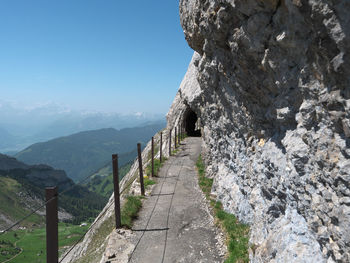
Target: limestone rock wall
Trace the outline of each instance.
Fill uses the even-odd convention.
[[[250,252],[251,262],[350,262],[350,81],[349,45],[350,23],[350,1],[328,0],[267,0],[263,1],[251,0],[180,0],[181,22],[187,42],[195,51],[192,61],[168,115],[168,129],[183,121],[185,109],[190,108],[200,117],[206,151],[205,157],[208,167],[208,174],[214,178],[213,192],[223,204],[226,210],[235,214],[243,221],[251,225],[250,243],[254,245]]]

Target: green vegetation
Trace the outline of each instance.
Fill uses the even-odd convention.
[[[176,149],[171,152],[172,155],[176,155],[179,151],[179,148]]]
[[[0,208],[1,214],[7,215],[7,217],[10,217],[14,222],[22,218],[31,211],[25,207],[24,202],[19,194],[20,193],[27,192],[19,182],[14,179],[7,177],[0,176]],[[25,220],[21,225],[24,226],[29,227],[33,225],[39,225],[44,222],[44,218],[36,214],[34,214]],[[31,205],[36,207],[40,205],[40,203],[34,200],[30,200],[26,199],[27,204],[30,202]],[[5,223],[1,220],[0,218],[0,223]]]
[[[156,184],[156,182],[155,181],[148,178],[149,177],[144,177],[144,186],[146,189],[150,186]]]
[[[137,218],[137,215],[139,211],[142,206],[142,201],[140,200],[144,197],[138,196],[128,196],[124,205],[121,212],[121,221],[122,225],[128,228],[131,228],[133,219]]]
[[[106,203],[108,198],[90,191],[86,187],[79,185],[75,185],[73,181],[67,177],[64,171],[57,170],[45,165],[30,166],[20,162],[13,158],[8,157],[4,155],[0,155],[0,166],[5,170],[0,170],[0,214],[4,215],[12,221],[16,221],[22,218],[32,210],[42,205],[42,201],[45,200],[45,187],[54,185],[58,186],[58,190],[60,193],[72,187],[74,187],[69,191],[58,197],[59,207],[70,213],[74,217],[71,223],[79,224],[80,222],[88,220],[95,217],[99,213]],[[38,226],[44,222],[44,217],[34,214],[20,225],[28,227],[34,224]],[[0,225],[9,225],[3,221],[0,216]]]
[[[163,159],[161,164],[159,159],[154,159],[154,176],[157,177],[160,169],[161,168],[163,163],[165,160],[163,162]],[[146,174],[149,178],[151,176],[152,168],[152,166],[150,162],[149,164],[146,168]]]
[[[149,177],[144,177],[144,185],[145,189],[147,189],[152,185],[156,184],[157,183],[153,180],[148,178]]]
[[[249,248],[248,242],[249,226],[245,224],[240,223],[235,216],[224,211],[220,202],[216,202],[210,195],[211,190],[213,182],[213,179],[205,177],[205,167],[201,156],[199,156],[196,165],[198,170],[199,178],[199,185],[206,197],[209,201],[214,210],[218,225],[225,231],[226,235],[229,254],[224,263],[243,263],[249,262],[248,248]]]
[[[200,155],[196,164],[198,170],[199,176],[199,185],[202,190],[206,196],[207,199],[210,199],[210,194],[213,182],[213,179],[205,177],[205,169],[203,161],[201,156]]]
[[[25,173],[25,170],[17,169],[7,171],[7,176],[3,176],[0,170],[0,212],[13,220],[16,221],[22,218],[26,215],[33,209],[38,207],[43,204],[40,200],[45,200],[44,193],[44,186],[40,187],[36,186],[20,173]],[[77,224],[95,217],[103,208],[108,199],[89,191],[87,188],[77,185],[73,189],[59,196],[58,201],[59,207],[62,208],[75,217],[69,222]],[[40,226],[44,221],[44,217],[34,214],[21,223],[21,226],[30,227],[34,225]],[[4,223],[1,220],[0,218],[0,223]]]
[[[114,212],[111,217],[104,221],[92,237],[92,239],[88,246],[87,250],[90,252],[88,253],[76,261],[75,263],[83,263],[98,262],[101,258],[101,251],[104,251],[106,243],[106,237],[112,232],[115,227],[115,217]],[[122,208],[121,214],[122,225],[131,229],[132,225],[132,220],[136,218],[137,214],[140,209],[142,205],[141,199],[144,197],[128,196]],[[136,175],[135,174],[131,180],[127,183],[136,179]]]
[[[224,211],[220,202],[216,202],[214,208],[215,214],[218,219],[219,223],[226,233],[228,238],[228,247],[229,255],[225,262],[225,263],[244,262],[249,262],[248,248],[249,248],[248,242],[249,240],[248,236],[249,232],[249,226],[245,224],[240,223],[236,217],[232,214],[230,214]]]
[[[21,252],[21,249],[15,246],[12,242],[3,240],[0,240],[0,260],[3,260],[0,262],[2,262],[11,258],[15,256]]]
[[[21,219],[31,211],[42,205],[45,198],[45,187],[55,185],[57,186],[60,193],[72,187],[72,190],[66,192],[58,198],[59,206],[69,213],[74,216],[73,223],[79,223],[97,215],[104,206],[108,198],[106,198],[91,192],[86,188],[79,185],[75,185],[73,181],[67,177],[64,171],[56,170],[51,167],[44,165],[40,165],[30,166],[4,155],[0,155],[0,166],[5,170],[0,170],[0,213],[13,221]],[[38,226],[44,221],[44,217],[34,214],[20,225],[28,227],[34,224]],[[0,224],[3,225],[4,223],[0,218]]]
[[[86,263],[99,262],[101,258],[101,254],[104,250],[106,245],[106,238],[115,228],[115,217],[113,212],[113,215],[104,221],[101,225],[92,236],[92,239],[88,246],[87,251],[89,251],[89,253],[88,253],[73,263]]]
[[[92,192],[94,192],[104,197],[109,198],[111,194],[112,194],[114,190],[113,179],[113,175],[111,169],[111,167],[105,167],[101,169],[102,172],[97,174],[87,183],[84,185]],[[129,171],[131,167],[132,163],[128,163],[119,169],[119,180],[121,180]]]
[[[85,187],[84,187],[78,185],[71,190],[60,196],[58,202],[59,206],[63,208],[74,216],[73,220],[68,222],[75,224],[79,224],[84,221],[92,221],[101,211],[104,207],[109,198],[107,198],[102,196],[95,193],[91,192]]]
[[[13,257],[18,254],[15,258],[11,260],[11,263],[35,262],[42,263],[46,262],[46,228],[39,228],[34,230],[18,230],[9,232],[1,235],[0,238],[0,262],[2,262]],[[89,225],[84,226],[80,226],[63,223],[59,223],[59,250],[61,255],[65,249],[75,243],[88,229]]]
[[[16,155],[16,158],[29,164],[35,164],[42,163],[50,165],[55,168],[65,170],[68,176],[74,180],[78,181],[94,173],[102,167],[111,162],[111,155],[114,153],[119,153],[119,165],[122,166],[131,161],[137,156],[136,147],[136,143],[141,142],[143,146],[157,132],[163,128],[163,124],[155,124],[147,126],[130,128],[119,130],[111,129],[113,128],[81,132],[69,136],[57,138],[46,142],[33,144]]]

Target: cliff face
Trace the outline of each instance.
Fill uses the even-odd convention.
[[[168,115],[168,129],[180,123],[188,124],[188,112],[194,112],[199,119],[206,150],[205,157],[208,167],[208,172],[214,179],[213,193],[221,200],[226,210],[235,214],[243,221],[251,225],[250,243],[254,244],[251,254],[251,262],[350,262],[350,254],[350,82],[349,44],[350,26],[350,1],[294,0],[243,1],[225,0],[180,0],[181,21],[187,42],[196,52]]]

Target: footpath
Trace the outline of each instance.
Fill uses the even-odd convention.
[[[201,151],[201,138],[196,138],[190,137],[182,141],[179,152],[175,156],[171,156],[165,163],[161,169],[157,178],[157,183],[153,189],[151,195],[144,202],[138,218],[133,225],[133,234],[129,236],[128,241],[135,246],[128,262],[140,263],[203,262],[223,262],[224,254],[222,235],[214,224],[214,220],[209,211],[205,198],[198,185],[197,172],[195,165]]]

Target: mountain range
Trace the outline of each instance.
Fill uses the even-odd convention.
[[[100,129],[108,127],[119,129],[130,127],[144,126],[161,122],[165,124],[165,120],[164,115],[160,114],[134,113],[128,114],[108,113],[96,112],[76,111],[51,103],[27,109],[8,103],[0,101],[0,136],[2,140],[0,142],[0,152],[13,154],[13,152],[18,152],[36,142],[42,142],[56,138],[84,131]]]
[[[118,130],[112,128],[81,132],[69,136],[61,137],[45,142],[33,144],[14,156],[19,160],[32,165],[37,164],[46,164],[58,169],[64,170],[71,179],[78,181],[94,173],[111,162],[111,156],[114,152],[119,154],[119,165],[122,166],[127,163],[136,158],[136,143],[139,142],[145,145],[153,135],[164,127],[163,123],[149,125],[142,127],[127,128]]]
[[[90,191],[85,187],[76,184],[61,170],[56,170],[49,166],[45,165],[29,165],[19,161],[12,157],[0,154],[0,228],[2,229],[20,219],[34,209],[44,204],[44,188],[51,186],[57,186],[59,193],[66,192],[59,196],[59,215],[60,219],[75,222],[80,222],[96,215],[104,205],[107,199]],[[36,224],[40,224],[44,222],[42,215],[45,213],[44,208],[24,221],[22,225],[29,226]]]

